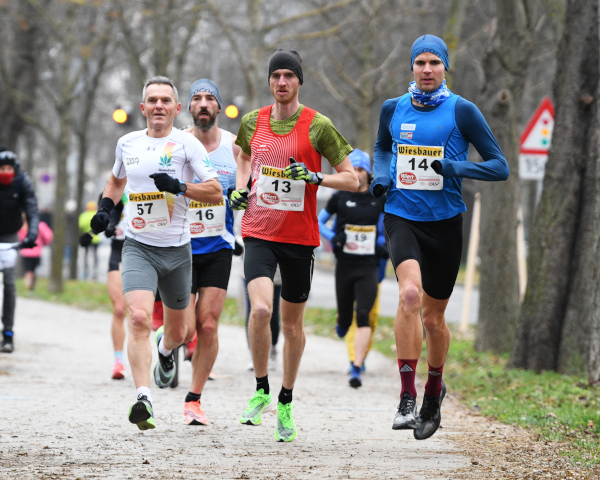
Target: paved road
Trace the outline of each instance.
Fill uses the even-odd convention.
[[[464,448],[453,440],[466,432],[460,409],[451,394],[444,403],[443,428],[430,440],[417,442],[409,431],[392,431],[391,425],[398,399],[399,380],[395,362],[371,351],[363,388],[357,391],[347,385],[345,344],[338,340],[309,336],[294,395],[294,414],[299,430],[298,438],[288,445],[275,442],[273,435],[276,418],[273,413],[265,413],[262,426],[253,427],[240,425],[237,419],[254,387],[254,376],[244,368],[249,360],[243,328],[228,326],[220,327],[220,352],[214,370],[218,378],[206,386],[202,402],[212,423],[206,427],[186,427],[182,421],[183,399],[190,382],[190,365],[186,362],[182,368],[178,389],[153,390],[157,429],[142,433],[127,421],[127,411],[136,394],[130,375],[123,382],[109,379],[112,358],[108,314],[84,311],[20,297],[17,306],[16,349],[12,355],[0,354],[0,479],[187,479],[194,478],[245,479],[320,479],[324,478],[434,480],[465,477],[463,468],[472,468]],[[280,364],[270,375],[272,387],[277,392],[281,381]]]
[[[328,308],[336,308],[333,270],[316,267],[314,274],[312,287],[308,302],[308,306]],[[398,288],[394,277],[382,280],[382,292],[380,296],[380,303],[381,315],[394,317],[398,306]],[[447,323],[459,323],[462,316],[464,290],[463,286],[456,286],[449,303],[446,314]],[[228,289],[228,297],[239,298],[241,285],[242,263],[240,257],[234,257],[230,281]],[[109,243],[99,246],[99,262],[98,281],[106,282],[106,270],[110,251]],[[479,292],[476,288],[472,294],[469,312],[469,323],[474,324],[477,320],[479,301]],[[49,248],[44,253],[44,260],[39,270],[41,275],[47,275],[49,267]],[[83,265],[83,255],[80,255],[81,265]]]

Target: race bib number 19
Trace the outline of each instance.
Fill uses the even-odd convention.
[[[148,193],[129,193],[129,201],[127,205],[128,211],[128,226],[133,234],[150,232],[171,227],[170,219],[165,192],[150,192]]]
[[[397,147],[398,151],[396,169],[397,174],[396,185],[397,189],[422,190],[441,190],[443,187],[443,176],[436,174],[431,167],[432,162],[444,158],[444,147],[405,145],[399,144]]]
[[[346,241],[343,248],[343,252],[347,254],[360,255],[375,255],[376,229],[376,225],[363,226],[347,224],[345,227]]]
[[[282,169],[266,166],[262,166],[257,186],[257,205],[264,207],[278,210],[299,211],[304,211],[305,188],[306,184],[303,180],[292,180],[284,177]]]
[[[195,238],[217,236],[222,235],[226,230],[226,208],[224,199],[218,204],[210,204],[191,201],[188,211],[188,219],[190,226],[191,237]]]

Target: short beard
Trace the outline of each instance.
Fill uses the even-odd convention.
[[[216,122],[217,118],[217,114],[213,114],[215,115],[211,115],[208,121],[202,121],[194,116],[194,125],[200,130],[204,132],[206,132],[213,128]]]

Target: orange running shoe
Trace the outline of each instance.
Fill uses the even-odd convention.
[[[188,425],[207,425],[208,421],[205,412],[202,410],[199,399],[198,401],[192,401],[184,403],[184,423]]]
[[[114,366],[113,368],[112,375],[112,379],[123,379],[125,376],[125,368],[123,364],[119,361],[117,361]]]

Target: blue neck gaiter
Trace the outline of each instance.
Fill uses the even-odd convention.
[[[411,98],[420,104],[428,106],[435,106],[441,104],[452,94],[446,85],[446,80],[444,80],[442,84],[433,92],[423,92],[416,87],[416,82],[414,81],[409,84],[408,92],[411,94]]]

